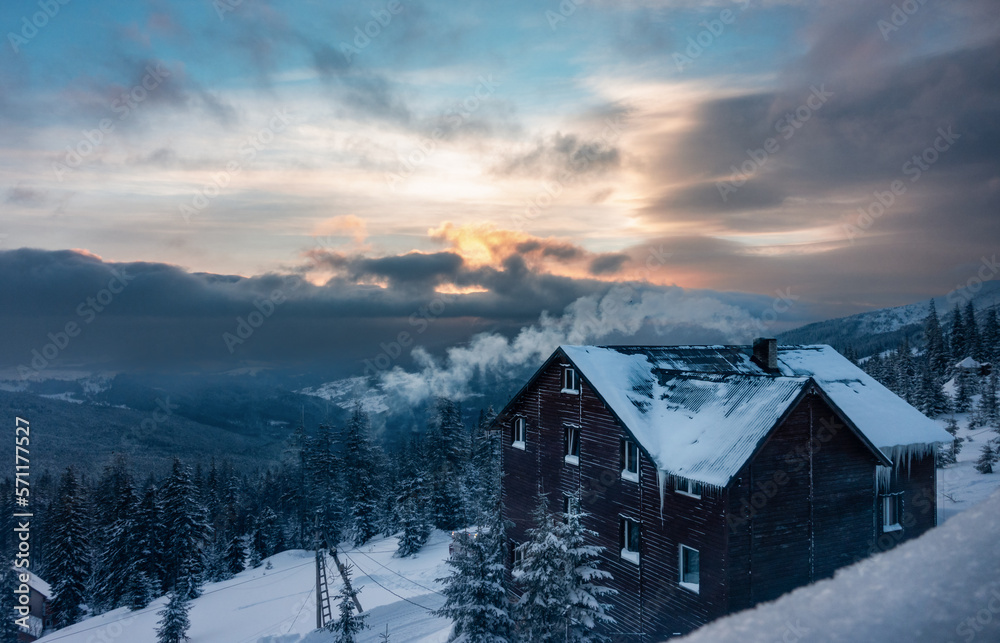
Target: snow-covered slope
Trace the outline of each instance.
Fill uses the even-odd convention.
[[[352,409],[356,401],[360,402],[362,409],[370,415],[384,412],[388,410],[385,394],[376,389],[372,389],[368,378],[361,376],[356,376],[325,383],[321,385],[302,389],[296,392],[305,395],[310,395],[331,401],[341,408],[348,410]]]
[[[190,643],[331,643],[331,634],[315,631],[315,576],[314,553],[294,549],[268,558],[274,569],[267,570],[264,566],[243,572],[230,580],[206,585],[202,596],[192,602]],[[397,543],[396,538],[374,540],[359,548],[342,548],[341,561],[354,566],[352,584],[360,590],[359,600],[369,616],[370,628],[359,639],[360,643],[375,642],[388,625],[392,642],[423,641],[430,643],[444,643],[450,630],[450,622],[432,615],[429,610],[439,608],[445,600],[435,579],[447,575],[449,534],[436,530],[422,550],[410,559],[393,558]],[[145,609],[134,613],[122,608],[86,620],[38,639],[45,643],[92,643],[96,641],[111,641],[123,643],[156,643],[155,628],[166,599],[161,597]],[[332,560],[328,560],[332,595],[338,592],[341,585]]]
[[[981,503],[917,539],[840,571],[833,578],[802,588],[771,602],[709,624],[684,639],[685,643],[741,643],[795,641],[850,643],[904,641],[914,643],[942,643],[952,641],[1000,641],[1000,546],[996,543],[1000,529],[1000,490]]]

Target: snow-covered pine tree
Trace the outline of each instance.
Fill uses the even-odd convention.
[[[243,571],[246,567],[246,550],[244,540],[242,536],[234,534],[228,543],[225,555],[225,560],[226,568],[230,575],[235,575]]]
[[[975,314],[975,309],[972,301],[968,300],[965,311],[963,316],[965,321],[966,328],[965,329],[968,347],[967,350],[970,356],[977,360],[982,361],[982,354],[979,329]]]
[[[957,463],[957,457],[961,449],[961,443],[963,439],[958,437],[957,434],[959,427],[955,417],[948,418],[945,428],[953,437],[952,441],[947,446],[938,448],[936,455],[936,463],[938,468],[942,468],[949,465]]]
[[[181,464],[180,460],[174,458],[171,475],[165,481],[161,491],[164,541],[165,580],[176,591],[188,591],[184,598],[189,600],[197,597],[200,592],[200,575],[204,568],[204,549],[213,530],[207,519],[204,508],[199,501],[200,492],[193,483],[190,468]]]
[[[560,535],[554,518],[549,511],[547,497],[542,493],[533,514],[534,526],[528,530],[529,540],[517,546],[517,550],[522,559],[513,569],[513,580],[522,594],[513,609],[520,639],[533,642],[546,643],[564,640],[567,633],[565,615],[569,594],[569,579],[565,569],[566,542]]]
[[[972,388],[968,371],[960,368],[957,371],[955,378],[955,388],[954,411],[964,413],[970,411],[972,407]]]
[[[309,486],[308,497],[310,514],[308,518],[307,533],[311,534],[314,527],[315,514],[319,514],[320,530],[338,543],[345,527],[344,507],[348,502],[341,490],[347,486],[341,483],[347,478],[343,473],[343,464],[340,457],[335,453],[335,441],[332,429],[326,425],[320,425],[317,429],[315,438],[309,441],[306,458]]]
[[[612,578],[611,574],[597,567],[603,547],[586,544],[586,537],[598,535],[583,526],[583,519],[587,516],[571,506],[562,529],[566,546],[566,570],[570,576],[567,606],[567,631],[566,640],[581,643],[597,643],[611,640],[595,631],[598,626],[613,624],[615,620],[608,614],[611,604],[601,602],[606,597],[613,595],[616,591],[598,583]]]
[[[326,629],[334,634],[333,639],[334,643],[356,643],[356,635],[368,628],[367,619],[368,613],[355,613],[354,599],[361,591],[353,586],[348,590],[346,582],[341,588],[338,594],[340,599],[338,605],[338,618],[327,624]],[[350,579],[352,567],[348,564],[343,571],[345,578]]]
[[[135,525],[139,555],[139,567],[151,584],[152,597],[158,595],[162,589],[165,567],[163,545],[163,530],[158,492],[155,486],[151,485],[146,488],[138,505]]]
[[[350,532],[352,543],[356,546],[363,544],[379,533],[378,519],[380,496],[378,465],[380,461],[370,437],[370,424],[368,416],[362,409],[360,403],[356,403],[351,417],[346,426],[343,436],[343,469],[345,478],[349,483],[348,500],[351,518]]]
[[[432,526],[425,511],[416,498],[406,497],[402,502],[401,512],[402,526],[402,532],[399,538],[396,554],[399,557],[408,557],[418,552],[427,541],[432,530]]]
[[[434,415],[427,432],[427,447],[429,466],[429,480],[431,484],[431,503],[434,519],[434,526],[445,531],[449,531],[465,526],[467,522],[461,482],[468,459],[468,437],[462,420],[460,407],[454,402],[445,398],[437,398]]]
[[[18,643],[20,630],[15,621],[15,589],[17,584],[16,579],[17,574],[12,568],[12,562],[7,560],[0,570],[0,643]]]
[[[166,607],[157,613],[162,618],[158,621],[157,636],[157,643],[178,643],[189,640],[187,634],[190,627],[189,613],[190,605],[189,600],[185,595],[186,591],[171,591]]]
[[[981,450],[981,454],[975,465],[976,470],[983,474],[989,474],[993,473],[993,465],[997,460],[997,455],[990,441],[988,441],[983,446]]]
[[[1000,319],[998,319],[998,313],[995,307],[985,312],[981,342],[983,355],[985,360],[995,365],[1000,361]]]
[[[915,384],[916,374],[912,352],[908,339],[904,337],[895,354],[894,363],[896,388],[894,392],[911,404],[915,404],[918,389]]]
[[[944,392],[941,380],[932,371],[931,360],[925,356],[922,365],[920,379],[920,386],[917,400],[919,409],[926,415],[933,418],[950,410],[950,406],[948,398]]]
[[[145,551],[137,523],[138,513],[138,501],[130,475],[125,472],[117,481],[112,511],[107,517],[110,522],[106,530],[95,573],[94,600],[99,611],[106,611],[128,604],[151,600],[149,580],[141,566]]]
[[[438,580],[445,583],[443,592],[446,597],[445,603],[435,614],[453,620],[453,628],[448,640],[464,643],[506,643],[511,640],[514,624],[510,609],[505,579],[506,538],[504,526],[497,506],[492,519],[480,530],[474,533],[462,533],[456,536],[458,545],[447,562],[453,568],[449,576]]]
[[[87,580],[91,569],[90,546],[88,530],[89,521],[87,516],[88,506],[83,490],[72,467],[68,467],[61,477],[56,500],[51,509],[52,540],[53,558],[49,563],[47,572],[52,580],[52,588],[55,595],[52,602],[55,623],[60,628],[77,622],[81,616]]]
[[[944,336],[933,298],[929,305],[928,314],[925,320],[924,328],[925,346],[925,357],[928,362],[932,375],[940,384],[946,375],[951,364],[947,351]]]
[[[950,316],[950,339],[951,359],[952,363],[957,363],[969,356],[969,348],[965,322],[960,308],[957,302]]]
[[[998,408],[998,379],[997,370],[994,368],[982,389],[980,401],[977,410],[977,422],[980,426],[989,427],[1000,430],[1000,408]]]

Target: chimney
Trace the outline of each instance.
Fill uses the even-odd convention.
[[[752,360],[764,369],[770,372],[777,372],[777,340],[774,338],[756,338],[753,342]]]

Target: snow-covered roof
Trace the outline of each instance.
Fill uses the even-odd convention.
[[[950,440],[950,435],[828,346],[779,347],[777,373],[770,373],[751,360],[751,348],[742,346],[561,346],[562,350],[649,454],[660,471],[723,487],[736,475],[773,427],[779,422],[808,383],[813,381],[864,438],[891,458],[901,446],[930,444]]]
[[[971,357],[967,357],[956,364],[956,367],[960,368],[969,369],[977,369],[981,367],[981,363],[976,360],[970,356]]]
[[[29,577],[28,585],[40,593],[46,598],[51,598],[53,594],[50,585],[35,574],[22,568],[17,568],[12,566],[11,568],[16,575],[27,573]]]

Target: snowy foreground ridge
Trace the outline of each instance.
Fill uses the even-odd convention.
[[[1000,641],[1000,493],[996,491],[985,501],[965,511],[916,540],[837,572],[834,578],[799,589],[772,602],[713,622],[681,640],[685,643],[824,642],[848,643],[901,641],[927,643],[991,642]]]

